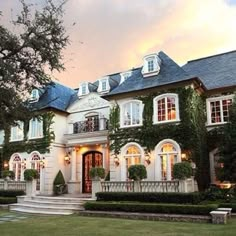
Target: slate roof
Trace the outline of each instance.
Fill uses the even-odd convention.
[[[161,60],[161,68],[159,74],[151,77],[148,77],[144,78],[141,72],[142,68],[142,67],[134,69],[131,77],[130,77],[124,81],[121,85],[117,87],[113,90],[107,95],[106,96],[136,91],[151,88],[165,85],[191,79],[192,77],[163,52],[161,51],[158,55]]]
[[[236,51],[230,51],[232,52],[228,52],[216,55],[198,59],[190,61],[182,67],[185,71],[191,74],[191,75],[199,77],[200,79],[208,90],[233,86],[236,86]]]
[[[44,90],[44,92],[40,97],[38,102],[32,103],[29,104],[32,110],[39,110],[49,108],[53,108],[62,111],[66,111],[66,110],[70,103],[74,98],[77,93],[76,91],[70,88],[60,84],[56,82],[51,82]]]

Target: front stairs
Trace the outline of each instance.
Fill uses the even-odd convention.
[[[21,196],[16,198],[18,203],[9,205],[9,207],[10,211],[14,211],[19,212],[33,214],[54,215],[70,215],[77,212],[85,210],[83,206],[85,202],[86,202],[93,199],[90,198],[78,197],[59,197],[39,196],[35,196],[29,197],[25,196]]]

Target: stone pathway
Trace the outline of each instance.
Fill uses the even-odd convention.
[[[5,215],[1,215],[0,218],[0,224],[7,222],[14,222],[19,221],[23,219],[24,219],[28,218],[26,216],[11,214],[7,214]]]

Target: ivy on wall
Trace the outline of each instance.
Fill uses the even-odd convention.
[[[179,144],[182,151],[188,153],[189,158],[195,162],[197,167],[196,178],[200,189],[206,188],[209,182],[209,162],[207,146],[207,130],[205,124],[206,120],[205,105],[205,98],[199,95],[197,91],[190,87],[180,88],[168,90],[164,90],[157,93],[149,94],[144,96],[136,97],[136,99],[140,100],[144,103],[143,120],[143,125],[139,127],[124,128],[120,128],[119,119],[120,121],[120,111],[118,105],[113,107],[110,114],[110,126],[109,130],[110,148],[115,154],[119,154],[122,147],[129,142],[136,142],[142,146],[145,150],[147,152],[154,150],[157,144],[164,139],[173,139]],[[155,97],[165,93],[176,93],[179,97],[179,108],[180,122],[173,122],[161,124],[153,124],[153,100]]]
[[[18,152],[24,152],[31,153],[31,152],[36,150],[41,153],[43,154],[44,153],[49,152],[49,148],[51,143],[55,138],[54,132],[51,130],[51,126],[53,123],[54,113],[52,112],[48,112],[41,114],[43,113],[35,112],[37,113],[32,113],[31,116],[24,120],[24,141],[10,142],[10,127],[8,126],[4,128],[5,133],[4,144],[2,150],[1,156],[2,162],[6,160],[7,161],[8,161],[13,153]],[[36,117],[38,119],[42,119],[43,121],[43,136],[42,138],[29,140],[28,138],[29,126],[29,122],[32,117]]]

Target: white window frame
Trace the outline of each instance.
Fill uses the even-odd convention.
[[[33,89],[31,92],[30,98],[29,102],[32,103],[37,102],[39,99],[39,90],[37,89]]]
[[[127,79],[132,76],[132,71],[128,71],[126,72],[120,73],[121,79],[120,78],[120,83],[118,84],[121,84]]]
[[[147,77],[151,76],[158,75],[160,71],[161,60],[158,56],[157,54],[152,54],[145,56],[143,59],[143,66],[142,71],[143,77]],[[152,60],[153,66],[153,70],[149,70],[150,68],[149,69],[149,64]]]
[[[228,122],[223,121],[223,107],[222,102],[223,100],[227,100],[232,99],[233,102],[234,96],[235,95],[226,95],[228,96],[224,96],[208,98],[206,99],[207,115],[207,125],[216,125],[225,124]],[[211,108],[210,104],[211,102],[215,102],[218,101],[220,102],[220,110],[221,122],[217,122],[213,123],[211,121]]]
[[[157,96],[153,99],[153,124],[167,123],[174,122],[178,122],[180,121],[179,108],[179,101],[178,94],[172,93],[167,93],[165,94],[164,94]],[[167,103],[167,98],[173,98],[175,99],[175,103],[176,119],[172,120],[168,120],[167,111],[168,110]],[[157,102],[165,97],[165,110],[166,120],[162,121],[158,121],[158,113]]]
[[[137,100],[128,100],[130,101],[123,102],[120,106],[120,127],[122,128],[131,127],[142,126],[143,124],[143,110],[144,106],[142,102],[143,101]],[[125,125],[124,122],[125,121],[124,106],[126,105],[130,103],[130,104],[133,103],[138,103],[139,107],[139,124],[132,124],[132,118],[131,119],[131,124],[129,125]],[[131,109],[131,111],[132,114],[132,111]],[[132,109],[132,106],[131,108]],[[133,114],[130,115],[133,116],[131,115]]]
[[[84,96],[88,94],[89,94],[88,82],[84,82],[80,83],[80,84],[78,92],[78,95],[79,97]]]
[[[15,126],[11,126],[11,131],[10,142],[18,141],[22,141],[24,138],[24,122],[22,121],[17,121],[17,125]],[[16,132],[16,136],[14,138],[13,134],[15,134]]]
[[[97,92],[101,93],[105,93],[110,91],[109,78],[107,75],[106,77],[104,77],[100,79],[99,78],[99,83],[98,87]],[[104,85],[105,83],[105,88],[103,87]]]
[[[39,118],[35,117],[31,119],[29,123],[29,139],[33,139],[42,138],[43,136],[43,122],[42,117]],[[35,136],[33,135],[32,134],[33,130],[33,126],[35,124],[36,124],[36,128],[35,127],[34,129],[36,129],[36,134],[37,133],[39,134]]]
[[[5,131],[4,130],[0,130],[0,144],[1,146],[4,142],[4,138],[6,137],[4,137],[5,135]]]

